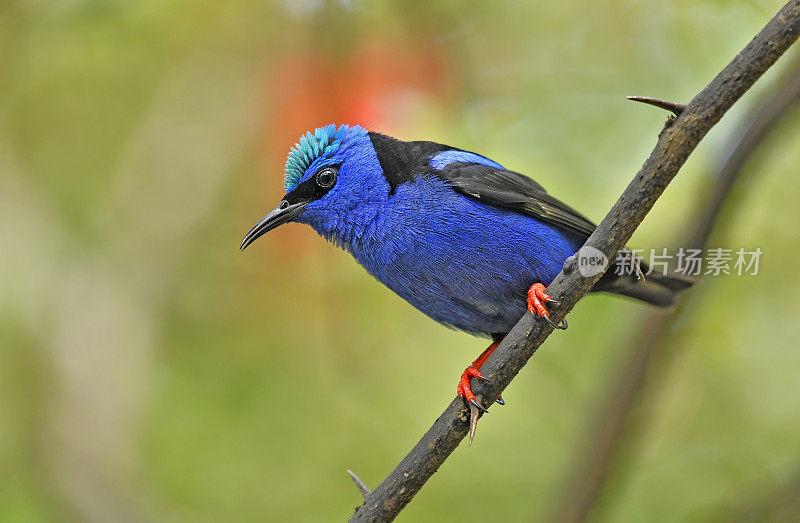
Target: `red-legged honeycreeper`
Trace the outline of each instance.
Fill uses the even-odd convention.
[[[330,125],[304,135],[290,152],[285,167],[285,196],[279,205],[254,226],[241,243],[242,250],[265,233],[289,221],[307,224],[329,241],[347,250],[368,272],[416,308],[442,324],[474,334],[492,336],[494,342],[463,372],[457,391],[460,396],[482,410],[470,388],[469,378],[482,378],[479,367],[527,310],[549,322],[545,303],[550,300],[544,289],[560,271],[566,259],[578,250],[596,226],[585,217],[549,194],[536,182],[481,155],[429,141],[402,141],[356,126]],[[591,290],[623,295],[661,307],[672,305],[678,292],[690,286],[693,282],[653,271],[644,281],[635,274],[618,275],[610,269]]]

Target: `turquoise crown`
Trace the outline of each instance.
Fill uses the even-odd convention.
[[[285,166],[285,189],[287,193],[293,190],[298,184],[309,167],[318,157],[329,157],[338,150],[347,137],[354,133],[367,133],[364,129],[357,125],[353,126],[341,125],[337,128],[336,124],[330,124],[323,127],[317,128],[313,133],[309,131],[306,135],[302,136],[290,151]]]

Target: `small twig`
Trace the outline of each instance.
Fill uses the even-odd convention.
[[[364,482],[351,470],[347,468],[347,472],[357,487],[362,496],[365,501],[372,491],[368,488]]]
[[[681,116],[687,105],[678,103],[649,97],[633,96],[628,96],[627,99],[633,101],[644,103],[666,110],[671,111],[676,116]]]
[[[481,416],[481,412],[476,405],[470,404],[469,408],[470,410],[470,417],[469,440],[469,447],[472,444],[476,430],[478,420]],[[482,396],[476,396],[476,399],[479,404],[482,403]]]

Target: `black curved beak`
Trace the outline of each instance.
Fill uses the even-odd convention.
[[[302,202],[291,204],[284,199],[280,204],[257,223],[247,234],[241,243],[240,250],[243,250],[261,236],[283,224],[290,221],[302,213],[308,202]]]

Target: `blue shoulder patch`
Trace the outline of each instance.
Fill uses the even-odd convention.
[[[431,157],[429,164],[433,169],[441,170],[451,163],[459,162],[480,164],[501,169],[505,167],[487,158],[474,153],[464,151],[452,150],[448,150],[437,153]]]

